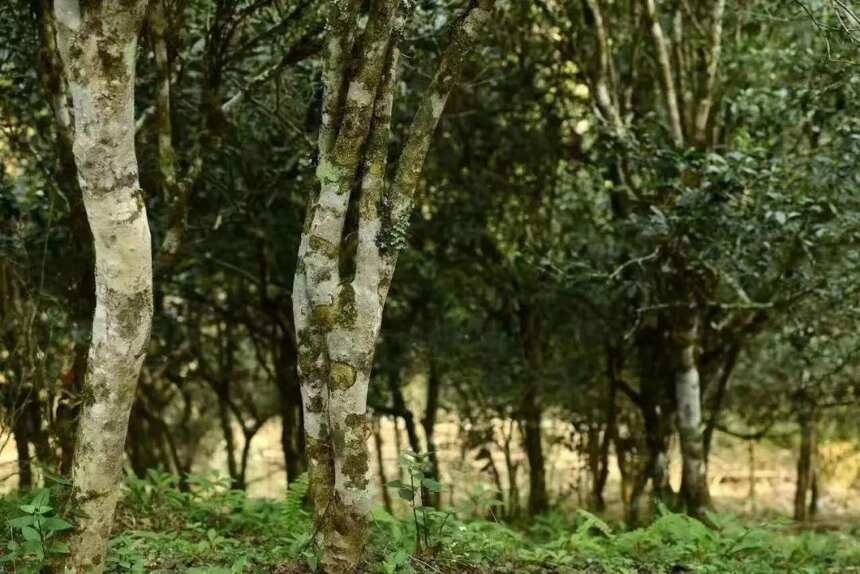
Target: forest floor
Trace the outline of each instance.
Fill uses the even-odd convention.
[[[442,493],[443,506],[457,510],[430,513],[418,524],[422,540],[416,543],[416,527],[407,502],[394,500],[394,516],[380,509],[374,512],[368,573],[397,574],[770,574],[775,573],[828,574],[860,572],[860,499],[857,488],[860,458],[854,446],[831,442],[820,446],[820,464],[824,485],[818,518],[812,526],[800,526],[784,518],[790,513],[794,486],[794,452],[790,445],[760,444],[752,451],[747,443],[722,438],[711,464],[711,491],[720,514],[714,517],[720,529],[710,530],[682,516],[666,512],[647,528],[629,531],[620,522],[619,482],[615,468],[606,491],[609,508],[599,518],[580,510],[587,487],[582,461],[560,447],[548,453],[548,479],[554,502],[565,511],[547,515],[531,523],[507,525],[479,518],[492,516],[493,490],[487,486],[488,478],[461,461],[454,424],[442,426],[440,445],[446,485],[460,485]],[[303,501],[304,482],[294,483],[285,501],[282,460],[278,443],[280,428],[266,428],[254,442],[249,494],[228,490],[218,462],[222,457],[216,440],[205,458],[216,463],[197,467],[190,493],[179,491],[173,476],[152,471],[146,480],[130,479],[119,509],[108,559],[108,574],[265,574],[294,574],[314,572],[316,555],[309,541],[313,529]],[[24,518],[35,494],[16,494],[12,480],[0,486],[0,537],[0,573],[38,574],[43,552],[50,561],[53,533],[45,533],[36,549],[14,525]],[[396,429],[386,428],[385,455],[387,480],[399,478]],[[55,493],[48,516],[66,517]],[[374,476],[374,491],[381,507],[382,483]],[[496,460],[503,484],[508,484],[503,459]],[[524,483],[527,473],[519,472],[518,479]],[[0,469],[15,465],[10,458]]]
[[[473,509],[420,514],[418,524],[406,515],[398,517],[376,509],[371,531],[370,561],[362,571],[368,574],[761,574],[792,573],[817,574],[860,572],[860,527],[853,529],[847,523],[837,530],[802,529],[784,520],[750,520],[715,514],[716,531],[686,517],[662,509],[649,527],[630,531],[583,511],[547,514],[520,527],[487,520],[460,518],[475,513]],[[178,491],[174,478],[154,472],[145,480],[130,480],[119,510],[108,557],[108,574],[304,574],[316,572],[317,556],[310,542],[313,530],[305,504],[306,480],[297,481],[284,501],[249,498],[243,493],[227,489],[225,482],[197,475],[191,478],[192,493]],[[0,571],[18,574],[38,574],[45,561],[62,557],[64,548],[55,544],[65,526],[63,520],[46,521],[63,516],[61,496],[38,492],[8,495],[0,500],[0,524],[4,525],[0,542]],[[42,526],[38,542],[29,541],[20,525],[35,513],[41,513]]]

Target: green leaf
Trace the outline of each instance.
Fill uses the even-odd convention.
[[[31,502],[32,505],[39,507],[47,507],[49,503],[50,499],[50,493],[47,489],[43,489],[37,494]]]
[[[400,488],[398,494],[400,498],[407,501],[412,502],[414,498],[414,490],[407,486],[405,486]]]
[[[431,492],[437,493],[442,491],[442,484],[434,479],[430,478],[425,478],[420,482],[425,488]]]
[[[390,488],[401,488],[405,486],[407,486],[400,480],[391,480],[386,483],[386,486]]]
[[[8,520],[7,525],[13,528],[17,528],[19,529],[28,526],[32,526],[35,520],[33,515],[28,515]]]
[[[26,526],[21,529],[22,535],[25,540],[29,542],[41,542],[41,537],[39,533],[33,528],[29,526]]]
[[[60,518],[54,517],[48,517],[43,521],[42,526],[43,531],[53,532],[67,530],[73,528],[73,525],[67,521]]]

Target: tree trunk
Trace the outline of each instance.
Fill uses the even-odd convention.
[[[680,314],[674,335],[678,356],[678,363],[675,384],[676,397],[678,405],[678,427],[681,445],[682,463],[682,497],[687,513],[694,517],[703,518],[710,504],[704,448],[702,420],[700,379],[697,365],[696,350],[699,334],[698,318],[693,310]]]
[[[646,480],[650,479],[652,484],[652,500],[671,506],[674,506],[674,494],[669,483],[670,443],[677,406],[675,395],[675,386],[672,379],[673,369],[669,331],[664,316],[657,316],[656,322],[640,330],[637,339],[637,353],[640,366],[640,391],[630,397],[639,409],[644,428],[644,449]],[[633,491],[640,491],[645,488],[641,484],[641,477],[636,477],[634,481]]]
[[[429,359],[429,369],[427,385],[426,403],[424,416],[421,423],[425,433],[426,444],[432,477],[437,480],[441,480],[437,448],[435,441],[435,427],[439,405],[441,382],[434,359],[431,355]],[[440,493],[434,493],[431,498],[433,506],[440,508]]]
[[[703,431],[703,444],[705,465],[707,465],[709,457],[715,429],[719,423],[721,413],[725,405],[725,400],[733,372],[737,362],[741,347],[741,343],[737,340],[729,348],[726,354],[725,359],[720,371],[716,390],[711,404],[710,415]]]
[[[18,479],[18,488],[22,490],[30,490],[33,486],[33,481],[32,464],[29,447],[30,443],[29,436],[29,430],[26,418],[20,414],[15,415],[15,420],[12,428],[17,451]]]
[[[528,510],[531,515],[541,514],[549,509],[549,501],[546,487],[545,464],[543,451],[541,426],[542,422],[542,412],[532,393],[527,393],[523,404],[524,438],[524,445],[529,466],[529,491]]]
[[[374,417],[372,424],[372,430],[376,455],[377,469],[381,486],[381,494],[385,510],[389,513],[393,513],[393,508],[391,496],[387,485],[387,481],[385,469],[383,449],[384,443],[381,430],[381,422],[378,417]]]
[[[219,393],[218,400],[218,407],[219,423],[225,443],[225,454],[228,472],[231,480],[231,489],[244,490],[244,484],[242,483],[239,463],[236,458],[236,453],[237,447],[229,410],[229,406],[226,398]]]
[[[808,510],[808,519],[811,521],[815,520],[818,511],[820,475],[816,460],[813,463],[813,467],[810,490],[810,500]]]
[[[634,476],[633,483],[627,508],[625,520],[629,528],[635,528],[640,526],[642,519],[643,503],[642,503],[645,491],[648,481],[651,477],[651,473],[649,468],[645,468]]]
[[[350,571],[362,560],[368,539],[370,508],[370,465],[367,441],[371,433],[367,412],[368,384],[384,306],[412,208],[412,200],[435,129],[465,60],[492,8],[492,0],[472,2],[463,18],[457,20],[455,32],[411,124],[390,184],[387,180],[391,117],[399,56],[398,35],[394,30],[399,10],[408,6],[395,0],[380,0],[369,5],[361,37],[357,37],[359,11],[365,3],[355,0],[328,3],[328,36],[323,66],[324,91],[317,172],[320,188],[310,199],[300,245],[292,295],[317,540],[323,551],[321,566],[329,574]],[[358,238],[354,254],[344,246],[345,235]],[[350,204],[357,207],[357,221],[346,217]]]
[[[59,47],[70,87],[74,112],[74,155],[88,219],[95,243],[95,282],[96,304],[84,393],[72,470],[73,489],[72,500],[80,517],[71,539],[71,551],[65,566],[67,574],[100,574],[104,568],[104,556],[117,500],[129,416],[150,333],[152,316],[152,271],[150,235],[143,198],[138,183],[138,169],[134,147],[134,84],[137,38],[146,4],[145,0],[106,0],[96,3],[73,0],[55,0]]]
[[[615,441],[617,430],[617,404],[616,400],[617,386],[613,377],[610,381],[605,430],[600,445],[596,467],[594,473],[594,478],[592,492],[592,507],[598,511],[604,511],[606,507],[604,492],[609,476],[609,455],[611,446]]]
[[[520,509],[520,499],[518,479],[519,462],[515,462],[511,446],[513,441],[515,429],[515,423],[512,419],[502,423],[502,435],[503,439],[501,445],[506,467],[508,482],[508,492],[507,509],[504,515],[508,521],[514,521],[519,517]]]
[[[794,520],[801,522],[805,522],[809,520],[810,501],[807,496],[813,486],[814,474],[814,459],[816,446],[815,427],[812,415],[802,412],[800,419],[801,440],[797,465],[796,490],[794,504]]]
[[[595,423],[588,425],[586,436],[586,451],[589,480],[589,487],[590,493],[588,504],[590,509],[598,511],[602,510],[605,506],[602,489],[599,485],[601,469],[601,434],[599,425]]]
[[[302,418],[301,393],[296,372],[295,351],[286,341],[282,341],[277,355],[276,374],[276,381],[279,398],[282,423],[281,438],[281,444],[285,465],[286,478],[288,483],[292,482],[308,470],[305,458],[304,432]]]
[[[57,43],[56,21],[50,0],[40,0],[34,4],[39,22],[41,83],[50,101],[56,127],[58,160],[55,170],[55,180],[69,202],[70,219],[74,240],[71,247],[70,279],[73,287],[69,289],[71,317],[73,321],[74,337],[73,360],[71,368],[62,378],[63,385],[62,398],[57,408],[54,425],[60,448],[59,474],[69,477],[72,468],[77,422],[80,414],[79,399],[83,390],[91,337],[91,325],[95,304],[93,239],[83,201],[73,149],[73,130],[67,83]]]
[[[519,307],[519,328],[524,358],[527,367],[526,376],[526,388],[521,405],[524,445],[529,466],[529,491],[528,510],[532,516],[545,512],[549,509],[549,503],[546,485],[545,464],[542,441],[542,427],[543,409],[541,404],[543,367],[543,357],[540,338],[541,320],[538,310],[528,302],[521,301]]]
[[[403,420],[406,431],[409,447],[413,453],[420,455],[423,450],[421,446],[414,415],[407,406],[400,385],[400,379],[399,374],[390,374],[387,378],[392,398],[393,407],[392,412]]]

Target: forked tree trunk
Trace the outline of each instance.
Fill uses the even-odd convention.
[[[78,0],[54,0],[58,41],[74,107],[74,154],[87,215],[94,239],[96,305],[72,475],[73,483],[72,501],[79,517],[71,541],[71,552],[64,567],[67,574],[98,574],[103,571],[105,552],[117,500],[128,421],[151,329],[152,309],[152,271],[150,234],[139,181],[134,146],[134,82],[137,39],[146,4],[145,0],[105,0],[85,3]]]
[[[395,0],[340,0],[328,2],[328,34],[323,73],[324,89],[317,175],[321,188],[310,199],[300,245],[293,291],[293,302],[315,522],[316,542],[323,549],[322,566],[328,573],[348,572],[361,561],[368,538],[371,502],[369,490],[370,466],[368,447],[367,395],[375,346],[387,294],[411,212],[412,199],[435,129],[469,51],[478,40],[481,24],[489,18],[493,0],[472,1],[458,24],[407,134],[392,181],[387,181],[391,118],[399,56],[397,22],[410,7]],[[344,235],[354,232],[358,242],[354,257],[343,246]],[[346,224],[350,203],[357,207],[358,223]],[[366,24],[359,37],[358,12],[367,5]]]
[[[696,355],[699,333],[698,318],[694,310],[680,314],[674,335],[678,363],[675,384],[676,395],[678,406],[678,428],[680,437],[682,460],[682,496],[688,515],[703,518],[710,503],[707,479],[707,471],[704,453],[700,379]]]

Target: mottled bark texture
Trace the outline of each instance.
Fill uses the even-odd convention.
[[[678,407],[678,427],[680,438],[682,457],[682,494],[687,512],[692,516],[705,517],[705,511],[710,504],[707,480],[707,470],[704,452],[700,376],[696,358],[699,335],[699,320],[694,308],[677,314],[674,338],[678,364],[676,369],[675,388]]]
[[[817,509],[816,453],[817,449],[815,416],[813,410],[807,407],[799,414],[800,435],[801,439],[797,463],[796,489],[794,503],[794,519],[800,522],[806,522],[813,518]]]
[[[87,215],[95,243],[95,277],[96,305],[72,475],[73,483],[72,503],[76,508],[76,528],[71,537],[71,552],[65,565],[66,573],[89,574],[103,572],[105,551],[117,500],[128,420],[150,332],[152,313],[152,272],[150,234],[138,180],[138,169],[134,148],[134,74],[138,32],[145,8],[146,0],[104,0],[99,2],[72,0],[54,0],[58,42],[73,102],[74,131],[73,150]]]
[[[74,324],[74,342],[72,367],[63,377],[63,397],[56,410],[54,428],[61,451],[58,471],[64,476],[70,476],[74,451],[76,428],[80,410],[77,400],[82,392],[90,343],[91,325],[95,302],[93,269],[94,265],[93,240],[84,206],[73,151],[74,129],[69,91],[57,43],[56,21],[51,0],[40,0],[33,5],[39,24],[40,50],[40,78],[43,89],[50,102],[55,121],[57,160],[54,170],[54,180],[69,203],[70,221],[74,241],[68,252],[68,299],[70,314]]]
[[[373,0],[366,4],[355,0],[336,0],[328,3],[329,14],[323,75],[324,91],[317,174],[321,188],[309,201],[294,283],[293,300],[307,446],[318,543],[323,551],[322,567],[329,573],[350,571],[361,561],[367,541],[370,510],[367,399],[369,379],[382,312],[411,209],[412,199],[434,131],[465,59],[479,37],[481,24],[489,18],[493,0],[474,1],[457,25],[410,128],[393,179],[388,183],[388,148],[398,60],[398,30],[410,7],[395,0]],[[355,254],[341,247],[348,233],[358,238]],[[366,25],[359,28],[359,11],[366,6]],[[357,211],[357,223],[346,217],[351,204]]]

